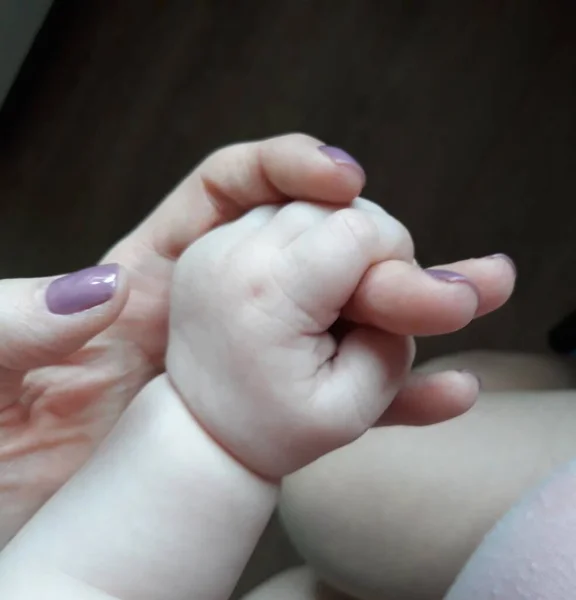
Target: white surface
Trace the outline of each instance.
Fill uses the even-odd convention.
[[[0,0],[0,104],[3,102],[32,44],[37,33],[45,18],[53,0]]]

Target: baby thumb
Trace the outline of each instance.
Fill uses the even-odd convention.
[[[128,291],[127,278],[117,264],[95,266],[59,278],[14,279],[0,281],[0,368],[14,372],[23,371],[50,364],[67,356],[84,346],[88,341],[111,325],[118,317],[127,301]]]

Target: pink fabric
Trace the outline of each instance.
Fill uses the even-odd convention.
[[[506,514],[474,554],[449,593],[445,600],[576,600],[576,460],[529,495]]]

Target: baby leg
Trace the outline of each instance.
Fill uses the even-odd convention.
[[[299,551],[322,579],[358,598],[390,597],[396,600],[439,600],[485,534],[519,497],[556,467],[576,455],[576,443],[573,432],[576,421],[576,391],[569,391],[575,379],[568,364],[528,356],[470,354],[431,362],[422,369],[469,368],[479,372],[490,390],[509,390],[513,383],[526,392],[485,392],[471,412],[450,422],[423,428],[401,427],[373,430],[349,447],[334,452],[288,478],[283,487],[281,510],[284,522]]]

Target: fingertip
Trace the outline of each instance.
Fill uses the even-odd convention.
[[[284,196],[298,199],[325,202],[332,204],[349,204],[361,193],[366,181],[366,175],[359,162],[343,149],[325,144],[316,138],[303,134],[294,133],[264,141],[260,154],[263,170],[274,188],[281,191]]]
[[[47,346],[46,342],[51,341],[52,347],[43,361],[53,360],[53,356],[66,356],[76,351],[97,335],[105,331],[118,319],[128,300],[130,292],[129,278],[126,269],[117,262],[92,266],[63,276],[53,278],[44,285],[44,309],[48,316],[43,318],[38,317],[39,345],[46,350]]]
[[[468,412],[475,404],[482,389],[482,384],[481,380],[475,373],[465,370],[459,371],[445,371],[436,375],[444,381],[440,384],[444,386],[444,398],[451,407],[451,415],[446,418],[452,418]]]
[[[358,188],[358,195],[364,187],[366,183],[366,174],[362,166],[356,159],[343,149],[335,146],[321,145],[317,149],[323,154],[338,168],[338,172],[349,179],[351,184]]]
[[[462,274],[451,271],[437,269],[424,271],[418,266],[401,261],[386,261],[373,266],[366,275],[352,300],[346,308],[345,316],[354,321],[371,325],[399,335],[429,336],[450,333],[463,328],[472,321],[476,314],[480,300],[475,286]]]
[[[126,303],[128,295],[128,280],[126,271],[117,263],[110,263],[90,267],[52,279],[46,286],[44,296],[45,304],[48,310],[52,315],[64,317],[78,315],[96,318],[118,314]]]
[[[43,366],[68,356],[85,345],[90,339],[102,332],[116,321],[127,301],[129,290],[126,274],[119,265],[100,265],[62,276],[50,278],[3,280],[0,284],[0,326],[2,330],[2,344],[0,348],[0,365],[18,372]]]
[[[503,306],[512,296],[515,286],[517,275],[517,270],[514,262],[509,256],[499,253],[487,257],[464,260],[435,268],[453,270],[465,276],[474,283],[479,292],[480,301],[475,316],[477,318],[493,312]]]
[[[492,268],[496,271],[492,275],[492,286],[489,279],[484,285],[489,293],[485,293],[485,299],[480,305],[477,312],[476,317],[483,316],[500,308],[510,299],[515,289],[518,272],[516,264],[512,258],[507,255],[502,253],[497,253],[479,261],[489,264],[491,263],[496,266]]]
[[[480,292],[474,282],[464,275],[455,271],[435,268],[428,268],[423,271],[434,279],[443,283],[467,285],[473,291],[479,301]]]
[[[502,253],[497,253],[487,257],[490,259],[501,260],[505,262],[508,266],[510,270],[513,274],[514,279],[516,279],[518,273],[517,266],[515,262],[509,255]]]
[[[454,371],[448,371],[444,373],[456,373],[465,379],[472,390],[476,396],[482,389],[482,381],[480,377],[475,373],[466,369]]]
[[[171,261],[176,260],[191,243],[215,227],[237,218],[254,207],[265,204],[278,204],[297,199],[340,205],[349,204],[359,195],[365,184],[365,172],[347,152],[336,152],[333,146],[327,146],[320,140],[301,133],[293,133],[261,140],[241,143],[221,148],[207,156],[121,244],[130,261],[134,260],[134,247],[151,247],[156,255]]]
[[[115,263],[116,269],[116,280],[115,289],[113,294],[108,302],[100,305],[101,310],[106,311],[109,317],[115,320],[120,314],[124,308],[128,300],[130,293],[130,288],[129,275],[127,269],[122,265],[118,263]]]
[[[462,415],[472,409],[475,404],[481,389],[481,382],[478,376],[470,371],[462,370],[455,370],[436,373],[430,376],[433,383],[436,387],[439,401],[438,404],[441,408],[438,412],[433,422],[440,422],[452,419]]]
[[[466,371],[445,371],[431,374],[413,373],[402,390],[398,394],[387,411],[383,415],[376,425],[380,426],[399,425],[422,426],[431,425],[452,419],[462,415],[470,410],[476,402],[481,386],[479,378],[473,373]]]
[[[420,271],[435,281],[435,289],[422,289],[423,307],[421,318],[420,331],[411,333],[412,335],[425,336],[448,334],[459,330],[467,326],[476,317],[481,300],[481,292],[471,279],[456,271],[435,268]]]

